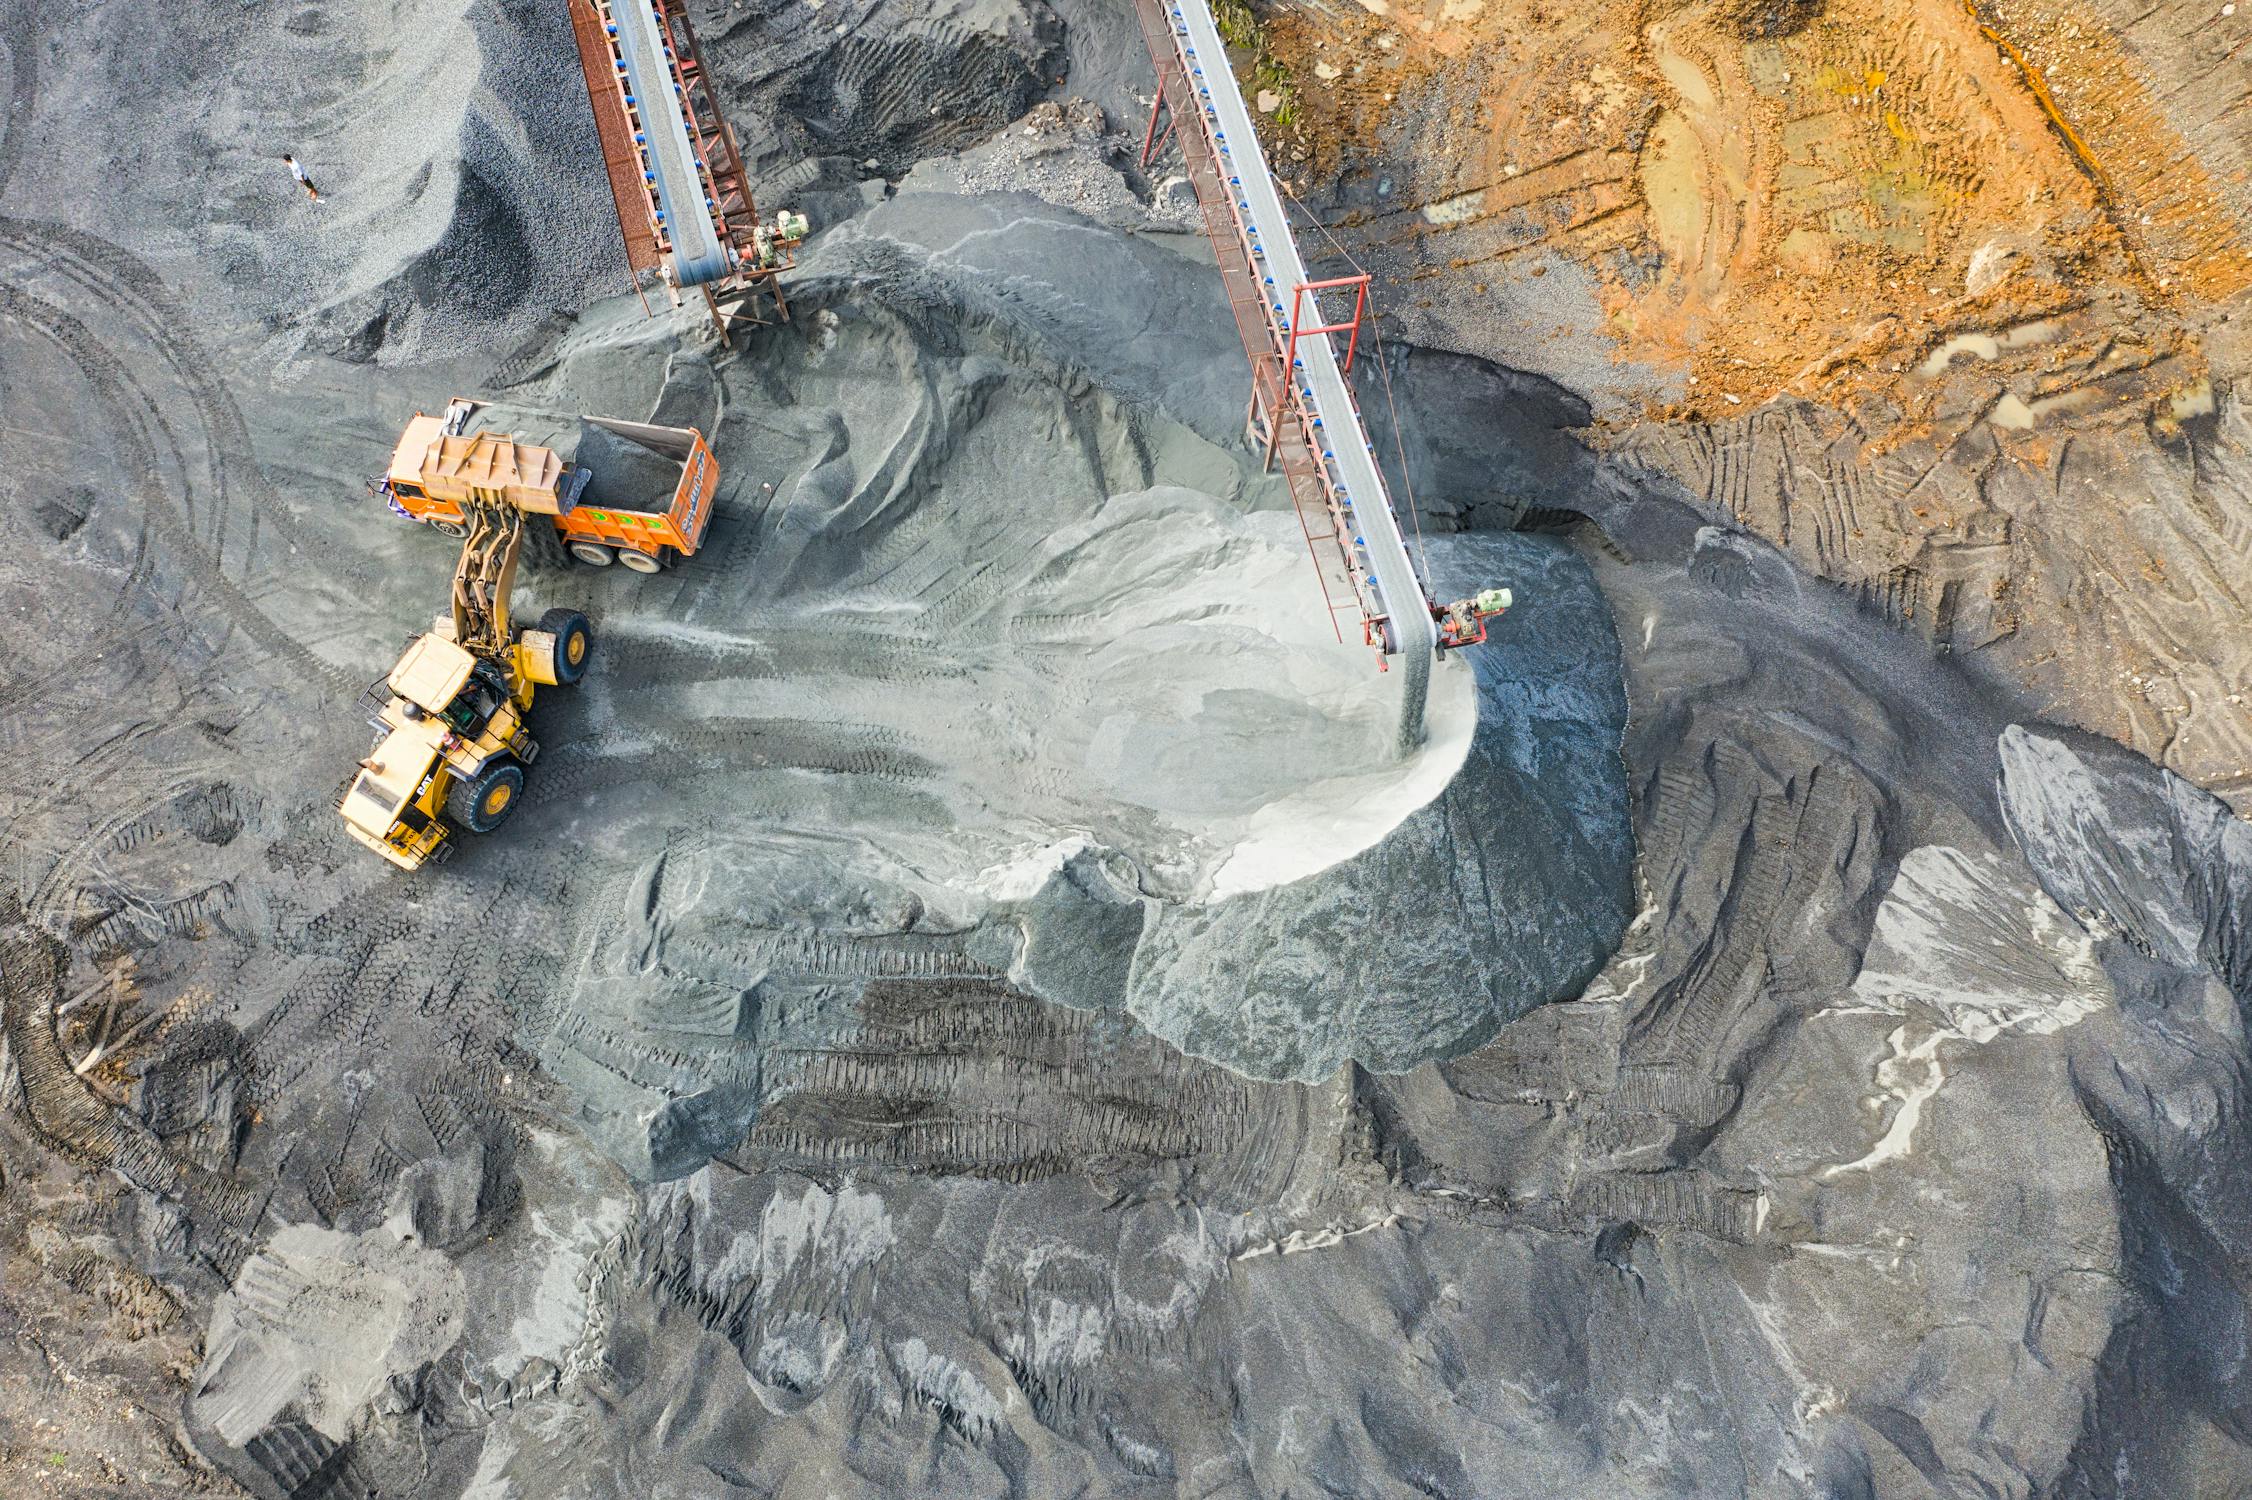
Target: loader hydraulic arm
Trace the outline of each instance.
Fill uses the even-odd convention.
[[[455,641],[466,650],[481,657],[496,658],[505,655],[511,645],[509,601],[525,526],[524,513],[512,504],[468,500],[461,507],[470,529],[461,551],[453,579],[452,614]]]

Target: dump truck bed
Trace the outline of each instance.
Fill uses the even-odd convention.
[[[403,431],[386,478],[393,503],[416,520],[459,521],[461,496],[470,486],[466,473],[443,455],[485,434],[514,440],[512,473],[545,474],[560,503],[522,505],[527,510],[551,515],[562,536],[655,556],[694,553],[708,527],[718,479],[716,463],[698,430],[551,412],[506,402],[459,402],[470,413],[455,436],[444,436],[445,417],[417,414]],[[551,453],[555,463],[543,468],[535,460]],[[572,488],[578,475],[587,475],[583,488]]]
[[[466,427],[468,432],[492,431],[512,434],[518,441],[550,448],[564,463],[590,470],[593,476],[579,504],[650,513],[664,513],[680,485],[698,439],[696,431],[593,417],[554,414],[500,402],[479,405]]]

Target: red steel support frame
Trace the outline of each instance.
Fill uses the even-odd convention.
[[[1173,136],[1175,123],[1168,104],[1165,82],[1165,75],[1169,64],[1161,59],[1156,61],[1158,87],[1152,101],[1151,110],[1139,161],[1140,166],[1145,169],[1151,165]],[[1162,113],[1165,118],[1164,128],[1160,132],[1159,121]]]
[[[685,0],[662,0],[658,12],[672,50],[688,125],[715,208],[714,216],[722,241],[731,246],[747,265],[751,261],[758,214],[733,132],[720,111],[709,82]],[[782,322],[791,316],[778,281],[779,273],[794,266],[794,249],[784,245],[775,267],[739,269],[715,290],[707,286],[705,296],[719,319],[718,300],[754,299],[761,290],[772,296]]]
[[[641,174],[622,97],[612,82],[614,70],[602,19],[588,0],[572,0],[570,11],[600,145],[624,243],[630,281],[639,295],[643,275],[660,267],[661,259],[648,215]]]
[[[1296,347],[1300,337],[1349,331],[1348,345],[1343,362],[1344,371],[1350,374],[1357,349],[1357,340],[1366,308],[1371,277],[1365,272],[1356,275],[1304,283],[1294,288],[1290,314],[1288,359],[1290,367],[1296,368]],[[1305,300],[1309,293],[1346,286],[1356,287],[1354,312],[1351,321],[1309,326],[1303,321]],[[1318,313],[1318,298],[1314,305]]]
[[[781,242],[776,265],[756,267],[754,245],[758,213],[734,136],[713,94],[684,0],[657,0],[656,11],[670,57],[679,101],[719,241],[732,250],[741,268],[700,289],[724,335],[730,327],[721,302],[752,306],[761,291],[772,297],[782,322],[791,316],[777,277],[795,265],[794,244]],[[658,206],[634,146],[632,110],[626,105],[618,56],[608,30],[610,0],[569,0],[574,31],[636,291],[645,272],[668,266],[671,241],[661,228]],[[677,306],[680,290],[666,273],[667,288]]]
[[[1191,75],[1158,0],[1135,0],[1135,9],[1156,69],[1158,87],[1145,134],[1142,163],[1148,167],[1170,138],[1178,140],[1253,375],[1247,427],[1269,470],[1281,464],[1338,638],[1346,639],[1340,618],[1349,611],[1360,616],[1362,641],[1377,648],[1382,669],[1384,621],[1357,550],[1350,508],[1324,460],[1323,438],[1291,378],[1299,337],[1347,332],[1349,340],[1345,363],[1349,371],[1367,304],[1369,276],[1346,277],[1294,286],[1287,323],[1277,317],[1261,266],[1266,257],[1239,212],[1219,166],[1220,154],[1191,91]],[[1352,321],[1300,328],[1305,302],[1322,289],[1357,286]]]

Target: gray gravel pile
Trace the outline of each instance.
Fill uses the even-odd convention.
[[[762,200],[800,202],[820,224],[842,217],[858,204],[857,183],[899,178],[919,160],[974,146],[1017,118],[1063,80],[1064,27],[1042,0],[753,0],[713,18],[700,29],[722,97]]]
[[[555,73],[477,61],[492,92],[449,116],[415,91],[535,10],[436,11],[405,32],[309,7],[227,17],[268,113],[335,150],[341,201],[387,172],[401,118],[427,129],[428,215],[278,280],[275,225],[304,205],[238,162],[239,226],[159,172],[88,180],[83,159],[178,160],[193,130],[242,126],[249,96],[204,11],[144,4],[10,21],[15,100],[0,147],[0,442],[0,744],[16,772],[0,790],[0,1474],[10,1495],[247,1490],[265,1500],[638,1495],[2217,1496],[2246,1473],[2252,846],[2219,803],[2136,757],[2074,735],[1631,467],[1577,448],[1578,398],[1536,377],[1403,349],[1390,365],[1440,593],[1506,582],[1520,600],[1483,653],[1437,674],[1466,738],[1416,764],[1385,760],[1386,682],[1324,623],[1292,515],[1238,440],[1244,373],[1216,278],[1171,236],[1128,234],[1032,191],[859,193],[847,172],[793,290],[798,319],[716,349],[692,309],[645,320],[630,297],[580,305],[461,364],[426,365],[419,299],[364,347],[304,348],[267,315],[407,287],[447,237],[535,276],[510,330],[578,253],[456,205],[479,151],[517,155],[496,204],[564,161],[544,133]],[[454,546],[360,498],[408,411],[502,387],[531,407],[704,425],[724,470],[710,544],[671,573],[528,572],[518,609],[585,608],[598,644],[586,683],[534,705],[543,752],[514,821],[438,870],[403,879],[338,836],[330,798],[368,739],[349,705],[440,601]],[[924,133],[897,96],[844,101],[852,70],[954,37],[962,81],[1016,118],[1054,54],[1114,122],[1129,112],[1124,16],[884,3],[876,39],[820,42],[813,10],[710,13],[704,35],[748,110],[812,89],[897,158],[989,135]],[[206,70],[207,110],[85,116],[88,86],[150,68],[163,41]],[[1077,171],[1109,149],[1062,108],[1054,160],[989,139],[958,170]],[[72,1068],[129,957],[122,1071]],[[591,146],[562,185],[609,231]]]
[[[1203,221],[1193,192],[1184,176],[1166,176],[1152,193],[1135,165],[1141,141],[1114,128],[1099,105],[1078,97],[1063,102],[1047,101],[983,144],[953,156],[925,159],[901,183],[901,191],[983,193],[1023,192],[1114,229],[1203,233]]]
[[[352,360],[427,361],[516,342],[556,311],[622,285],[622,257],[567,17],[560,4],[469,5],[460,0],[412,0],[383,10],[313,5],[98,7],[51,19],[37,54],[36,93],[44,102],[82,101],[79,113],[45,109],[10,126],[33,168],[15,177],[8,213],[87,227],[163,268],[170,280],[234,322],[272,333],[271,353],[306,351]],[[88,141],[78,134],[96,103],[132,131]],[[295,154],[323,195],[309,202],[278,158]]]

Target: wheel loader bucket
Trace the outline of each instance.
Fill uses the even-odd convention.
[[[527,629],[521,633],[515,647],[518,673],[539,686],[557,686],[562,684],[562,677],[558,674],[557,653],[559,643],[556,634],[535,629]]]

